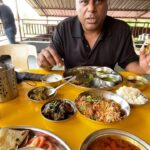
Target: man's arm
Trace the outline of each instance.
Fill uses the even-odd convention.
[[[130,63],[126,66],[125,70],[127,71],[136,73],[141,74],[147,74],[145,72],[140,66],[138,61],[135,61]]]
[[[39,54],[37,60],[38,65],[41,67],[45,68],[50,67],[56,65],[58,65],[63,66],[64,64],[63,60],[62,62],[63,54],[63,41],[61,35],[63,35],[63,31],[62,27],[63,27],[60,23],[55,30],[53,34],[51,43],[50,43],[49,47],[42,49],[42,50]]]
[[[133,72],[141,74],[150,74],[150,54],[148,53],[147,55],[146,53],[143,47],[142,47],[140,51],[139,62],[138,61],[134,61],[128,64],[125,69],[127,71]]]
[[[48,47],[44,49],[39,53],[37,60],[38,65],[41,67],[45,68],[55,65],[64,65],[62,60],[58,53],[53,49],[49,47]]]

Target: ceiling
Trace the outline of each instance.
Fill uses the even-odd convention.
[[[150,0],[108,0],[109,5],[108,14],[109,15],[116,18],[136,18],[141,19],[139,18],[146,19],[150,19]],[[64,17],[76,15],[75,6],[75,0],[26,0],[37,13],[41,16],[53,16]]]

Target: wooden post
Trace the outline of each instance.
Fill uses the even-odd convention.
[[[48,25],[48,16],[46,16],[46,34],[50,33],[49,32]]]

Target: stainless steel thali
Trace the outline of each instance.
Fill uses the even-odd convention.
[[[76,76],[76,79],[72,81],[71,80],[71,84],[75,85],[79,87],[92,88],[98,88],[102,89],[105,88],[110,88],[114,87],[122,82],[123,80],[122,76],[118,73],[110,68],[106,67],[90,66],[80,66],[82,67],[77,67],[66,70],[63,75],[64,77],[71,76]]]
[[[6,128],[17,130],[28,130],[29,132],[29,137],[28,137],[26,142],[30,140],[30,139],[35,137],[36,136],[42,136],[46,138],[48,142],[49,141],[53,146],[53,149],[56,150],[71,150],[69,146],[60,138],[53,133],[47,130],[39,129],[41,128],[36,128],[28,126],[11,126]],[[25,148],[24,146],[19,147],[22,148],[22,147]]]

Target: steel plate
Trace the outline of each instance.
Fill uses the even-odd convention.
[[[47,139],[52,143],[55,148],[55,150],[71,150],[70,148],[63,140],[53,133],[47,130],[39,129],[41,128],[36,128],[29,126],[10,126],[6,128],[8,128],[18,130],[29,130],[29,136],[28,140],[29,140],[33,137],[37,135],[44,135],[46,138]]]
[[[116,86],[122,82],[123,80],[122,76],[121,75],[110,68],[106,67],[90,66],[80,66],[82,67],[77,67],[66,70],[63,75],[64,77],[71,76],[76,76],[76,79],[72,81],[71,80],[71,85],[72,84],[79,87],[90,88],[110,89]]]

